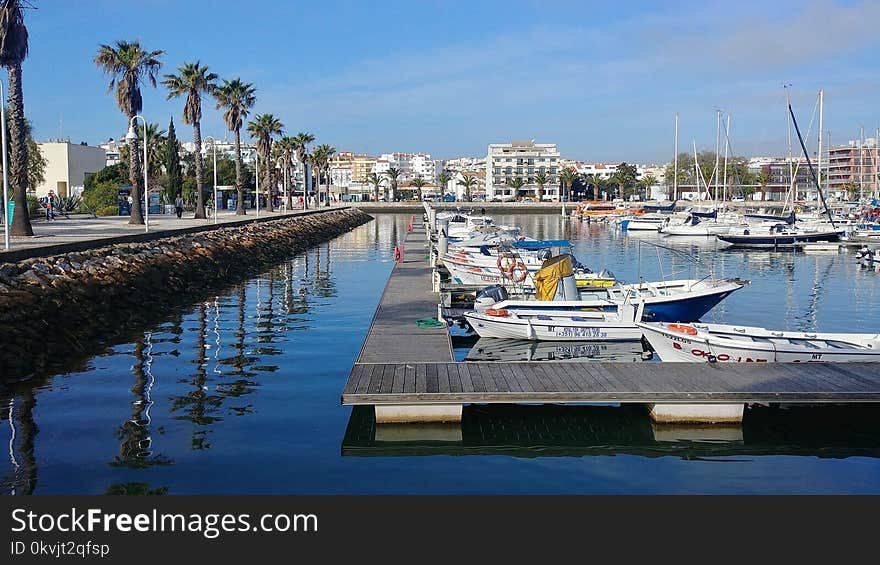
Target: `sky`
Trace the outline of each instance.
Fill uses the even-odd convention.
[[[128,125],[107,89],[108,79],[92,62],[101,43],[138,39],[146,50],[164,49],[162,73],[173,72],[184,62],[200,61],[224,78],[239,78],[256,86],[257,102],[252,114],[272,113],[282,121],[288,134],[306,130],[337,149],[376,154],[398,151],[430,153],[436,158],[486,155],[488,144],[532,139],[539,143],[557,143],[563,157],[591,162],[666,163],[674,154],[674,113],[679,112],[679,150],[715,149],[717,108],[731,117],[731,151],[738,155],[784,155],[788,150],[784,83],[790,85],[792,103],[804,134],[809,128],[819,89],[825,89],[824,130],[835,144],[858,138],[860,125],[869,137],[880,125],[880,31],[880,1],[594,2],[560,0],[303,2],[275,0],[29,0],[37,9],[26,12],[31,52],[23,67],[25,110],[39,140],[62,137],[95,144],[124,135]],[[182,124],[182,99],[168,101],[162,87],[144,86],[144,117],[166,128],[172,116],[180,140],[192,139],[191,127]],[[202,133],[219,139],[230,136],[212,102],[204,101]],[[818,124],[812,125],[810,147],[815,147]]]

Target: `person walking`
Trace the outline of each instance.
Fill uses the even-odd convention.
[[[50,190],[47,197],[46,206],[46,221],[54,221],[54,214],[55,198],[54,191]]]
[[[184,203],[183,202],[182,196],[179,192],[175,199],[174,204],[178,220],[182,218],[182,216]]]

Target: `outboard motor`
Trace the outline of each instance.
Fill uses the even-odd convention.
[[[474,306],[475,310],[482,310],[488,308],[497,303],[507,300],[509,296],[506,288],[503,285],[497,284],[486,287],[476,295]]]

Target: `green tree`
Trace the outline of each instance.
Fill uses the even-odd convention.
[[[519,192],[526,184],[524,180],[520,177],[515,177],[515,178],[507,180],[506,184],[513,189],[514,197],[518,199],[519,197]]]
[[[417,189],[417,199],[422,202],[423,196],[423,190],[422,192],[423,187],[427,185],[427,183],[421,176],[418,176],[412,181],[411,185]]]
[[[164,164],[167,177],[165,195],[165,202],[169,203],[173,202],[177,195],[182,193],[183,183],[179,152],[180,152],[180,145],[177,139],[173,121],[173,117],[170,121],[167,137],[165,141],[165,160]]]
[[[756,174],[755,179],[757,184],[761,187],[762,197],[763,200],[767,200],[766,189],[771,179],[770,174],[767,170],[762,169]]]
[[[560,201],[565,201],[569,199],[571,187],[576,177],[576,170],[572,167],[564,167],[558,176],[563,185],[564,191],[561,195]]]
[[[159,58],[165,53],[161,50],[145,51],[138,42],[118,41],[114,46],[102,44],[93,62],[110,77],[108,93],[116,87],[115,99],[117,106],[127,118],[130,126],[138,113],[142,111],[143,101],[141,91],[141,83],[146,79],[152,87],[157,85],[157,75],[162,64]],[[130,142],[131,156],[129,163],[129,179],[131,186],[132,205],[130,223],[142,225],[144,221],[141,197],[144,193],[141,159],[138,140]]]
[[[336,149],[326,144],[321,144],[312,151],[310,162],[317,172],[316,176],[318,184],[318,195],[321,191],[322,173],[326,171],[328,167],[330,157],[336,153]],[[330,190],[328,181],[325,206],[330,206]]]
[[[397,198],[398,181],[401,171],[396,168],[392,167],[384,174],[389,178],[390,184],[391,198],[386,193],[386,200],[392,200]]]
[[[166,74],[162,83],[169,91],[167,99],[175,98],[186,95],[186,99],[183,111],[183,118],[185,123],[193,126],[194,133],[195,159],[195,179],[197,198],[195,213],[195,219],[201,219],[206,218],[204,202],[204,167],[202,153],[202,144],[200,122],[202,117],[201,104],[201,94],[213,95],[219,77],[214,73],[208,72],[208,67],[202,66],[198,60],[194,63],[186,63],[178,68],[178,74]]]
[[[276,136],[280,136],[283,132],[283,124],[272,114],[265,113],[257,116],[248,124],[247,128],[252,138],[256,140],[256,148],[262,163],[261,169],[264,179],[261,184],[267,195],[267,204],[271,212],[274,211],[273,200],[273,186],[271,173],[274,167],[271,165],[269,160],[273,141]]]
[[[307,171],[308,161],[307,157],[309,152],[308,145],[315,141],[315,136],[306,132],[299,132],[293,139],[296,157],[302,169],[303,178],[304,208],[308,208],[308,194]]]
[[[224,120],[228,129],[234,133],[236,174],[235,186],[237,195],[236,210],[236,215],[245,215],[244,202],[244,183],[242,175],[241,128],[256,100],[255,94],[256,90],[251,83],[244,83],[238,78],[231,81],[226,80],[213,91],[217,102],[216,109],[225,109]]]
[[[8,180],[13,192],[12,197],[17,209],[23,211],[28,210],[27,191],[29,180],[29,165],[33,162],[29,158],[28,129],[25,117],[22,84],[22,63],[28,55],[28,31],[24,21],[21,0],[4,0],[0,8],[0,65],[7,69],[9,85],[8,121],[9,169]],[[32,236],[33,232],[28,213],[14,214],[10,229],[11,235]],[[4,217],[6,213],[4,201]]]
[[[465,191],[464,196],[464,201],[471,201],[471,193],[472,189],[476,186],[477,182],[477,177],[467,172],[464,172],[461,178],[457,183],[457,185],[464,187]]]
[[[644,177],[641,181],[642,186],[645,192],[644,196],[644,200],[648,200],[650,196],[650,192],[652,187],[656,185],[658,182],[657,178],[649,174]]]
[[[452,175],[450,175],[448,171],[442,170],[439,175],[437,179],[440,193],[442,197],[447,189],[449,181],[452,180]]]
[[[277,140],[273,145],[273,156],[272,158],[274,162],[281,161],[283,189],[286,199],[286,206],[289,211],[292,207],[292,200],[291,181],[293,178],[293,162],[296,151],[296,146],[294,138],[288,136]]]
[[[376,203],[379,201],[380,191],[384,177],[373,172],[372,172],[367,175],[366,180],[373,188],[373,199]]]
[[[549,178],[547,174],[543,171],[539,171],[535,177],[535,182],[537,186],[537,192],[536,196],[538,201],[541,202],[543,199],[544,192],[544,188],[549,182]]]
[[[619,198],[626,198],[626,189],[632,186],[635,182],[637,171],[636,166],[622,162],[617,168],[611,179],[617,186],[618,190],[617,194]]]

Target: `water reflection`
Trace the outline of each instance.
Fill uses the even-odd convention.
[[[644,348],[641,342],[550,342],[485,338],[479,338],[467,353],[463,361],[521,362],[529,361],[628,362],[641,362]]]
[[[670,456],[688,460],[711,458],[738,458],[772,455],[805,456],[825,458],[880,457],[880,431],[876,426],[880,407],[867,405],[835,406],[752,406],[746,412],[742,427],[655,426],[641,407],[632,405],[610,406],[533,406],[488,405],[465,407],[460,427],[377,425],[371,407],[353,408],[342,444],[342,456],[402,457],[434,455],[502,455],[521,458],[548,457],[577,457],[626,454],[652,458]]]

